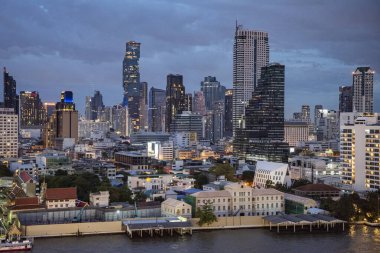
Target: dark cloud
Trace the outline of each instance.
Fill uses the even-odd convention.
[[[152,86],[164,88],[167,73],[182,73],[188,91],[196,90],[204,76],[215,75],[227,87],[232,87],[232,48],[235,19],[239,20],[245,27],[268,31],[270,36],[271,61],[286,64],[286,107],[288,114],[299,109],[301,104],[322,104],[329,108],[337,108],[338,85],[351,83],[351,73],[357,66],[368,65],[380,72],[380,20],[379,16],[380,2],[351,0],[331,1],[276,0],[268,1],[192,0],[174,1],[170,0],[148,1],[47,1],[20,1],[4,0],[0,12],[0,63],[8,68],[18,82],[18,90],[38,90],[45,100],[57,100],[60,90],[70,89],[74,91],[78,106],[82,111],[85,96],[91,94],[95,88],[101,90],[108,105],[121,102],[121,64],[127,40],[134,40],[142,42],[141,75]],[[376,75],[375,96],[375,109],[380,112],[380,96],[379,79]]]

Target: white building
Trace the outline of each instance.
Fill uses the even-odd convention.
[[[239,215],[242,216],[251,216],[252,214],[252,195],[251,197],[252,192],[252,188],[244,185],[244,184],[235,183],[233,184],[229,184],[224,187],[226,191],[230,192],[232,203],[232,211],[233,216]]]
[[[209,204],[212,205],[214,213],[217,217],[221,217],[230,216],[232,213],[232,203],[231,196],[230,192],[229,192],[225,190],[220,190],[222,191],[202,191],[195,193],[191,195],[195,198],[195,203],[196,211],[198,208],[202,209],[202,208],[205,204]]]
[[[192,216],[192,206],[182,201],[177,200],[175,199],[169,198],[167,199],[161,203],[161,215],[164,217],[174,217],[181,216],[187,218],[191,218]]]
[[[147,142],[147,155],[156,159],[165,161],[172,162],[174,157],[173,152],[174,152],[173,145],[173,141],[169,141],[165,142],[153,141],[155,142]]]
[[[90,193],[89,200],[90,198],[90,204],[91,206],[100,207],[108,207],[109,205],[109,191],[99,191],[101,192],[94,193]]]
[[[8,108],[0,108],[0,137],[1,135],[0,142],[0,157],[9,158],[18,158],[18,115],[14,113],[14,109]]]
[[[256,216],[277,215],[278,214],[285,211],[284,193],[279,191],[272,188],[266,189],[252,189],[252,216]]]
[[[380,122],[380,114],[346,113],[342,113],[340,120],[340,157],[342,165],[342,177],[343,183],[352,186],[353,189],[357,191],[364,191],[380,189]]]
[[[50,188],[46,189],[45,198],[46,209],[63,208],[68,208],[75,207],[76,205],[77,195],[77,191],[76,187],[71,187],[67,188]]]
[[[254,181],[254,185],[258,187],[265,187],[268,180],[270,180],[274,186],[276,183],[282,184],[287,184],[287,179],[286,175],[288,170],[288,164],[272,162],[264,161],[257,161],[255,174]]]
[[[290,147],[297,147],[301,141],[302,142],[308,141],[309,135],[309,127],[307,122],[301,121],[285,121],[284,125],[285,137],[285,142],[287,142],[288,143]]]
[[[236,27],[233,57],[233,130],[234,134],[237,127],[239,127],[240,121],[245,112],[245,106],[252,97],[252,93],[257,85],[261,72],[261,68],[269,64],[269,52],[268,33],[260,31],[242,29],[244,28],[240,25]]]
[[[151,191],[154,193],[162,192],[166,190],[169,186],[170,182],[171,184],[173,180],[173,175],[169,174],[164,174],[160,175],[146,175],[132,176],[128,176],[128,182],[127,180],[128,188],[134,191],[142,190]]]
[[[178,133],[174,133],[174,139],[173,137],[174,142],[174,146],[180,148],[193,148],[197,146],[198,144],[197,133],[195,132],[176,132]]]
[[[105,137],[106,133],[109,132],[110,128],[110,122],[106,122],[90,120],[83,120],[83,119],[78,122],[78,137],[81,138],[89,138],[92,136],[97,138],[95,139],[100,139]]]

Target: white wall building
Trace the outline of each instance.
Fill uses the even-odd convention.
[[[198,144],[197,133],[195,132],[175,132],[174,135],[173,142],[174,140],[174,146],[180,148],[193,148],[197,146]]]
[[[128,182],[127,180],[128,188],[132,190],[137,190],[142,189],[151,191],[155,193],[165,191],[173,180],[173,175],[169,174],[163,174],[161,175],[146,175],[132,176],[128,176]]]
[[[233,216],[239,215],[244,216],[251,216],[252,214],[252,188],[244,185],[245,184],[233,183],[235,184],[231,184],[224,186],[225,190],[229,192],[231,196],[232,204],[232,211]]]
[[[192,214],[192,206],[182,201],[177,200],[175,199],[169,198],[167,199],[161,203],[161,215],[164,217],[174,217],[181,216],[187,218],[191,218]]]
[[[340,157],[342,165],[342,177],[343,183],[352,186],[353,189],[357,191],[364,191],[380,189],[380,114],[346,113],[342,113],[340,120]]]
[[[92,206],[99,207],[108,207],[109,205],[109,191],[99,191],[101,192],[94,193],[90,193],[89,197],[90,201],[90,205]]]
[[[288,143],[290,147],[296,147],[298,146],[300,142],[308,141],[309,135],[309,127],[307,122],[301,121],[285,121],[284,125],[285,137],[285,142],[287,142]]]
[[[78,137],[81,138],[86,138],[95,137],[95,139],[99,139],[104,138],[107,132],[109,132],[110,128],[110,122],[106,122],[90,120],[83,120],[83,119],[78,122]]]
[[[174,152],[173,145],[173,141],[169,141],[163,142],[155,141],[153,142],[147,142],[147,155],[156,159],[165,161],[172,162],[174,157],[173,152]]]
[[[287,184],[287,179],[286,175],[288,170],[288,164],[272,162],[264,161],[257,161],[255,174],[254,181],[254,185],[258,187],[265,187],[266,185],[267,180],[270,180],[274,186],[276,183],[282,184]]]
[[[272,188],[265,189],[252,189],[252,216],[256,216],[277,215],[278,214],[285,211],[284,193],[279,191]]]
[[[202,207],[206,204],[210,204],[213,208],[214,214],[218,217],[230,216],[232,213],[232,203],[231,196],[230,192],[229,192],[225,190],[220,190],[222,191],[203,191],[195,193],[191,195],[195,198],[195,203],[196,211],[198,208],[202,209]]]
[[[0,157],[9,158],[18,158],[18,115],[14,113],[14,110],[10,108],[0,108],[0,134],[1,138],[0,139]]]

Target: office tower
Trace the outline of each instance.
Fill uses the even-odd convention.
[[[113,128],[113,119],[112,106],[105,106],[99,113],[99,120],[103,122],[109,122],[111,127]]]
[[[236,26],[233,54],[233,130],[235,136],[235,130],[241,123],[242,116],[245,116],[245,108],[248,102],[252,98],[252,94],[258,83],[262,67],[267,66],[269,62],[269,52],[268,33],[259,31],[243,29],[242,25]]]
[[[364,191],[379,190],[380,188],[379,166],[380,154],[379,150],[380,146],[379,140],[380,136],[380,114],[376,113],[372,114],[364,113],[353,112],[349,113],[341,113],[340,118],[340,159],[342,167],[342,179],[344,184],[351,185],[354,191]]]
[[[206,113],[205,103],[205,99],[204,95],[202,91],[196,91],[194,92],[193,105],[193,112],[198,114],[203,115]]]
[[[98,119],[98,112],[102,110],[104,107],[102,96],[103,95],[99,92],[101,91],[96,91],[95,90],[93,98],[92,96],[91,99],[90,106],[91,110],[91,114],[90,120],[94,120]]]
[[[189,111],[184,111],[181,113],[177,113],[173,119],[172,123],[170,128],[172,133],[183,132],[196,132],[198,137],[203,135],[202,134],[202,116],[198,114],[193,113]]]
[[[233,135],[233,93],[233,89],[227,89],[225,92],[224,107],[225,105],[224,114],[224,118],[225,122],[224,123],[224,136],[227,137],[232,137]]]
[[[213,143],[217,143],[218,141],[224,137],[224,133],[225,113],[224,109],[225,109],[224,103],[224,99],[220,101],[215,101],[213,105],[212,112],[212,137],[211,139]]]
[[[123,81],[124,95],[123,104],[124,106],[128,104],[128,93],[132,90],[137,86],[139,85],[140,81],[139,63],[140,53],[140,43],[134,41],[130,41],[126,43],[126,50],[123,62]]]
[[[310,113],[310,106],[308,105],[302,105],[302,120],[309,123],[311,122]]]
[[[353,73],[353,111],[360,112],[364,112],[373,113],[373,97],[374,71],[369,67],[358,67]]]
[[[39,93],[35,91],[31,92],[27,91],[21,91],[19,96],[20,102],[20,113],[19,111],[20,119],[20,128],[39,127],[43,125],[46,121],[46,113],[42,102],[39,96]]]
[[[352,86],[340,86],[339,89],[339,113],[346,112],[353,112],[353,93]]]
[[[13,77],[14,76],[9,75],[9,74],[4,66],[3,73],[4,82],[3,85],[3,97],[4,95],[3,104],[4,108],[13,108],[15,113],[18,114],[19,112],[19,102],[18,100],[19,98],[16,92],[16,82]]]
[[[85,119],[87,120],[91,120],[92,118],[91,102],[92,98],[91,96],[86,96],[85,101]]]
[[[185,87],[183,84],[183,76],[176,74],[170,74],[167,76],[166,97],[166,113],[165,132],[172,132],[170,128],[172,123],[174,119],[177,114],[181,114],[185,109]]]
[[[202,135],[200,136],[198,134],[198,137],[201,137],[205,140],[212,140],[213,132],[213,121],[212,123],[213,117],[213,111],[211,110],[207,110],[203,116],[202,119]]]
[[[301,112],[294,112],[293,115],[293,120],[298,121],[302,121],[302,116],[303,116]]]
[[[78,139],[78,112],[75,108],[75,104],[73,101],[73,92],[69,91],[61,91],[61,97],[60,102],[56,103],[55,110],[51,116],[47,125],[44,129],[44,147],[53,147],[62,150],[69,146],[73,146]]]
[[[185,106],[184,110],[187,111],[193,111],[193,98],[192,93],[186,93],[185,96]]]
[[[55,103],[53,102],[44,102],[43,104],[44,110],[46,114],[46,122],[48,121],[50,116],[52,115],[55,110]]]
[[[214,102],[219,101],[224,99],[225,87],[221,85],[220,86],[220,82],[216,80],[216,77],[208,76],[203,79],[205,80],[201,82],[201,90],[204,94],[206,110],[212,110],[212,109]]]
[[[314,112],[314,125],[318,124],[317,123],[318,117],[319,119],[321,115],[320,114],[320,110],[324,109],[323,108],[323,106],[321,105],[315,105]]]
[[[261,73],[261,77],[250,101],[246,109],[245,124],[236,133],[236,137],[234,141],[234,153],[240,157],[244,157],[249,160],[266,160],[276,162],[287,162],[289,149],[287,144],[284,140],[284,96],[285,66],[275,63],[262,68]]]
[[[286,142],[288,143],[290,147],[294,147],[298,146],[300,142],[304,142],[308,141],[309,133],[309,126],[307,122],[303,121],[285,121],[284,126],[285,135],[284,137]]]
[[[317,117],[315,126],[316,130],[317,141],[323,141],[336,140],[338,137],[339,128],[338,121],[338,115],[336,111],[335,110],[321,109],[318,112],[318,117]]]
[[[148,83],[146,82],[142,82],[139,84],[141,84],[140,88],[141,88],[140,102],[140,106],[139,110],[140,116],[140,125],[138,129],[139,130],[144,130],[144,131],[148,130]]]
[[[128,113],[128,107],[127,107],[120,105],[114,105],[112,109],[112,116],[113,120],[112,124],[115,131],[118,135],[126,136],[130,136],[131,130],[131,124],[130,119]]]
[[[166,97],[166,91],[164,90],[152,87],[149,92],[149,127],[150,131],[155,132],[163,132],[165,129],[165,119]]]
[[[14,112],[14,108],[0,108],[0,132],[1,136],[0,141],[0,158],[18,158],[18,115]]]

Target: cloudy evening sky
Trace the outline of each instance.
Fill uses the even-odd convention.
[[[338,109],[338,85],[351,85],[353,70],[358,66],[370,66],[377,72],[375,76],[375,111],[380,112],[380,13],[380,1],[358,0],[324,1],[286,0],[268,1],[238,0],[205,0],[115,1],[78,1],[62,0],[32,1],[2,0],[0,11],[0,64],[6,67],[17,82],[17,90],[38,90],[44,101],[58,101],[60,90],[72,90],[79,110],[83,112],[85,95],[92,95],[94,90],[101,90],[106,106],[120,103],[122,99],[122,62],[127,41],[134,40],[142,43],[140,65],[141,81],[147,81],[150,87],[165,88],[167,73],[183,74],[187,93],[200,89],[200,82],[204,76],[213,75],[228,88],[232,87],[232,47],[236,19],[246,28],[261,30],[269,32],[270,52],[270,61],[286,64],[286,111],[288,116],[295,111],[299,111],[302,104],[321,104],[330,109]]]

